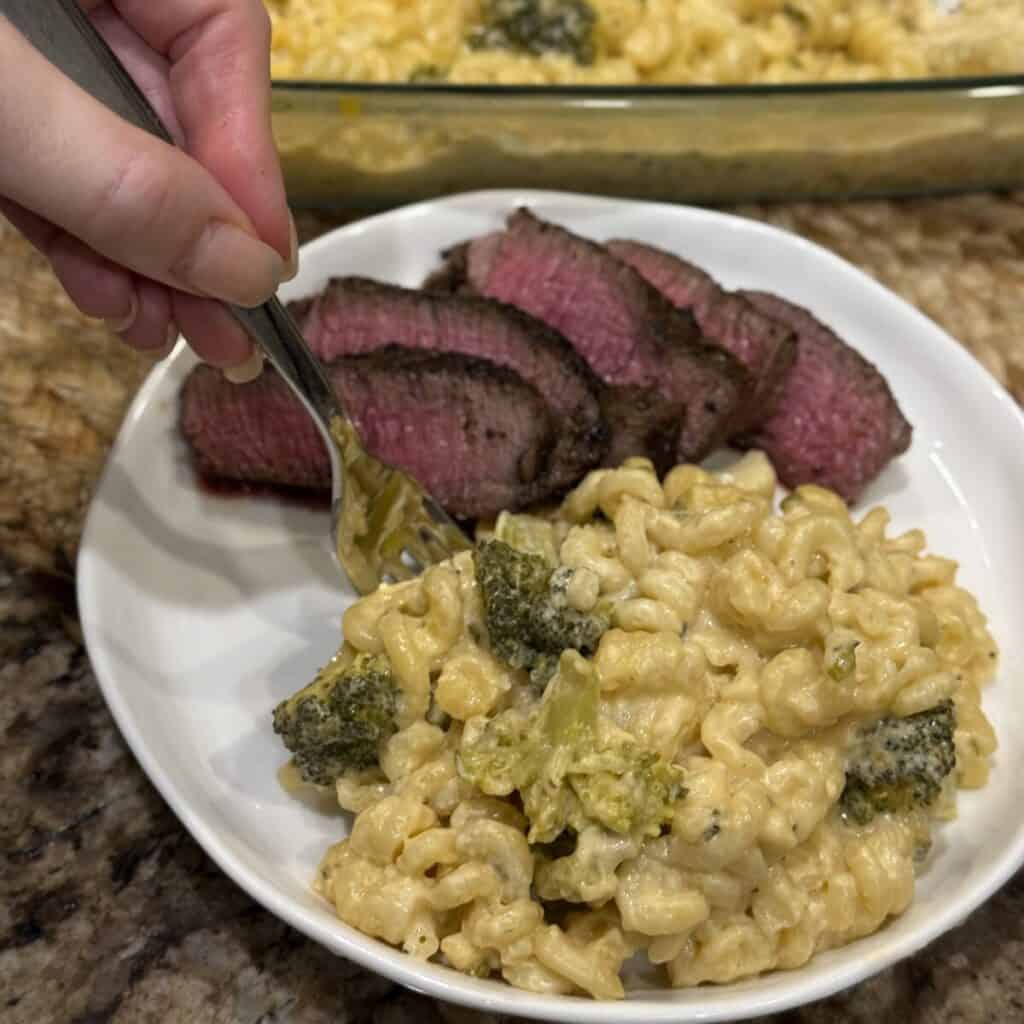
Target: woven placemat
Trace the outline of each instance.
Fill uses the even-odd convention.
[[[149,368],[145,360],[124,348],[103,326],[78,314],[60,289],[43,259],[6,224],[0,226],[0,551],[20,566],[70,575],[88,502],[126,407]],[[1024,191],[1009,196],[982,195],[910,201],[746,206],[731,211],[781,226],[829,247],[908,299],[962,342],[1019,401],[1024,401]],[[353,217],[300,215],[299,234],[304,241]]]
[[[0,491],[0,552],[24,567],[71,574],[87,504],[126,407],[149,368],[149,363],[115,339],[103,324],[83,317],[64,295],[44,259],[8,226],[0,221]]]

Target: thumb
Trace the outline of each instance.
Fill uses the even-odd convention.
[[[112,261],[176,289],[245,306],[257,306],[275,291],[285,272],[284,262],[276,250],[259,240],[250,220],[212,175],[188,155],[122,120],[70,81],[31,46],[7,21],[0,20],[0,119],[5,158],[0,161],[0,193],[60,227]]]

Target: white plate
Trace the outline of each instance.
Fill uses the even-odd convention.
[[[978,595],[1003,650],[1001,675],[984,700],[1002,744],[988,788],[962,797],[960,819],[941,830],[937,851],[908,912],[875,935],[814,959],[808,966],[723,987],[636,991],[614,1008],[581,999],[538,996],[424,964],[346,927],[308,888],[325,847],[345,835],[346,819],[306,806],[283,792],[275,779],[283,752],[270,727],[270,708],[310,679],[339,642],[339,618],[351,596],[340,591],[328,544],[326,514],[260,499],[216,498],[196,489],[177,429],[177,394],[194,360],[185,348],[150,377],[131,407],[94,500],[82,543],[77,576],[82,623],[96,675],[120,728],[149,776],[192,834],[228,875],[271,911],[336,952],[424,993],[490,1010],[565,1021],[719,1021],[756,1016],[827,996],[905,957],[960,921],[1009,877],[1024,858],[1024,775],[1013,767],[1024,761],[1024,705],[1012,673],[1024,660],[1019,622],[1024,614],[1024,558],[1019,509],[1024,490],[1024,421],[1015,405],[978,364],[928,319],[834,254],[768,226],[704,210],[553,193],[482,192],[411,206],[342,228],[304,248],[301,275],[286,290],[286,298],[312,293],[333,274],[358,273],[408,285],[419,283],[444,246],[498,227],[518,203],[593,238],[630,237],[658,244],[696,261],[728,285],[770,290],[809,307],[882,369],[915,429],[913,448],[878,479],[861,504],[885,501],[898,529],[922,526],[933,550],[961,560],[961,581]]]

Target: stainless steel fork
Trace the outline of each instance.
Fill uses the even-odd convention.
[[[227,306],[303,404],[321,431],[330,457],[332,474],[332,541],[339,563],[356,590],[365,594],[383,582],[409,578],[428,565],[472,545],[460,528],[408,474],[387,466],[366,453],[320,363],[313,356],[285,306],[276,297],[256,309]],[[0,9],[37,49],[77,84],[124,119],[174,146],[174,140],[155,110],[74,0],[0,0]]]

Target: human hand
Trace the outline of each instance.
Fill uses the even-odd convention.
[[[236,378],[253,377],[261,365],[247,336],[217,299],[248,307],[262,303],[295,272],[297,244],[270,129],[269,22],[261,0],[79,0],[183,149],[177,149],[122,120],[72,83],[38,53],[8,22],[0,21],[0,210],[48,259],[68,295],[85,314],[106,320],[129,344],[158,358],[168,352],[179,330],[202,358]]]

